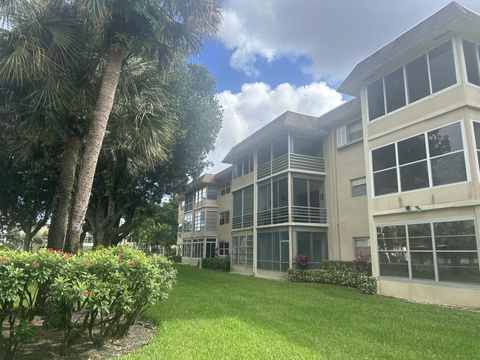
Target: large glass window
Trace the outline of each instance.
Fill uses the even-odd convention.
[[[479,58],[479,52],[478,54],[479,49],[477,45],[467,40],[463,40],[463,50],[465,59],[465,63],[468,81],[469,82],[480,86]]]
[[[404,76],[403,72],[403,68],[401,68],[386,76],[385,77],[385,94],[387,106],[387,113],[395,110],[406,105],[405,92]]]
[[[258,205],[257,224],[261,226],[262,225],[283,223],[288,221],[288,183],[287,178],[283,177],[284,178],[275,178],[259,184],[258,191]]]
[[[250,153],[246,154],[237,160],[233,165],[233,179],[235,179],[246,175],[253,171],[253,153]]]
[[[385,114],[384,92],[383,87],[383,78],[382,78],[367,86],[368,105],[369,119],[372,120],[377,118]]]
[[[294,222],[319,223],[326,222],[325,202],[324,193],[324,184],[321,180],[296,177],[292,178],[293,192],[293,201],[292,214]]]
[[[184,217],[184,230],[185,232],[189,232],[193,230],[193,214],[189,213],[191,214],[185,214]]]
[[[463,181],[467,179],[463,145],[461,123],[457,122],[398,142],[376,149],[372,151],[372,161],[375,196],[381,195],[454,183]],[[400,184],[397,184],[398,180],[397,174],[399,172]],[[397,157],[399,162],[397,166]]]
[[[287,271],[289,266],[289,237],[287,229],[270,229],[266,230],[259,230],[257,236],[257,268],[272,271]]]
[[[241,228],[245,228],[249,227],[253,225],[253,186],[249,186],[240,190],[233,192],[233,209],[232,228],[235,229]]]
[[[259,166],[269,162],[271,159],[271,148],[270,144],[268,144],[258,148],[257,153],[257,162]]]
[[[463,220],[459,221],[451,221],[402,225],[377,227],[377,238],[380,274],[382,276],[396,276],[417,279],[465,283],[480,283],[480,272],[474,222],[473,220]]]
[[[456,77],[454,56],[451,40],[431,50],[428,54],[432,89],[432,94],[455,84],[457,81]]]
[[[322,155],[322,144],[319,140],[301,136],[293,135],[292,138],[293,145],[292,148],[294,154],[305,155],[311,156],[318,157]]]
[[[195,213],[194,220],[194,231],[197,232],[203,231],[205,228],[205,212],[203,211],[201,212],[199,212]]]
[[[295,256],[303,255],[308,257],[308,264],[310,268],[319,268],[321,261],[328,260],[328,250],[327,233],[322,231],[308,231],[298,230],[294,232],[295,236],[295,245],[294,249],[295,253]]]
[[[373,120],[387,113],[391,112],[404,106],[408,103],[412,103],[427,96],[437,92],[455,84],[457,81],[453,49],[451,39],[430,51],[393,72],[367,86],[367,90],[369,119]]]
[[[276,159],[282,156],[288,154],[288,138],[286,135],[277,139],[272,142],[272,155],[273,159]]]
[[[230,250],[231,260],[233,265],[239,266],[252,267],[253,263],[253,236],[249,235],[247,236],[234,236],[232,239],[232,247]]]

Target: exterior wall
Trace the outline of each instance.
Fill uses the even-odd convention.
[[[475,218],[477,249],[480,249],[480,190],[478,166],[475,150],[472,119],[480,119],[479,99],[480,87],[465,84],[464,61],[458,56],[462,53],[459,40],[455,40],[456,53],[457,84],[391,113],[372,121],[368,121],[366,89],[361,90],[361,100],[364,136],[364,154],[367,177],[369,224],[370,229],[373,270],[373,276],[379,276],[376,230],[377,225],[410,223],[415,222]],[[371,150],[460,120],[462,126],[467,174],[467,181],[458,183],[374,197],[371,158]],[[418,280],[381,276],[379,280],[379,293],[386,295],[428,302],[475,307],[480,307],[480,286],[476,285]],[[414,208],[419,206],[419,211],[406,211],[407,204]]]
[[[222,241],[226,242],[231,243],[232,218],[233,204],[233,198],[231,192],[222,196],[221,196],[219,191],[218,198],[218,215],[220,212],[229,211],[230,213],[230,220],[228,224],[221,225],[217,221],[217,235],[218,241]]]
[[[237,190],[245,187],[254,183],[254,174],[256,170],[254,167],[254,171],[249,173],[246,175],[232,180],[231,187],[231,192],[233,192]],[[256,157],[256,154],[253,156]]]

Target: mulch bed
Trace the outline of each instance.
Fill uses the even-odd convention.
[[[143,321],[137,321],[137,323],[131,326],[127,336],[121,339],[110,342],[106,342],[102,347],[96,347],[90,339],[87,333],[82,334],[76,338],[69,351],[69,355],[61,357],[59,353],[62,336],[62,330],[54,329],[48,329],[42,326],[44,322],[40,317],[35,317],[33,324],[35,327],[35,337],[24,343],[15,359],[27,360],[70,359],[68,360],[106,359],[130,353],[148,344],[157,331],[157,327],[150,323]]]

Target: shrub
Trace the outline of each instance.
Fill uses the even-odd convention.
[[[219,271],[229,272],[230,270],[230,261],[228,257],[223,258],[221,257],[217,257],[213,258],[203,258],[202,261],[202,268],[207,269]]]
[[[181,263],[182,259],[182,256],[178,255],[172,255],[174,256],[170,256],[167,258],[171,261],[175,263]]]
[[[310,282],[326,284],[330,284],[350,287],[358,289],[362,292],[368,294],[375,294],[377,291],[377,284],[376,279],[364,273],[349,270],[327,269],[321,268],[323,269],[298,270],[300,269],[288,269],[288,280],[295,282]]]
[[[67,350],[73,338],[80,333],[88,330],[89,336],[94,343],[100,345],[107,339],[119,338],[125,335],[130,327],[141,314],[152,304],[168,297],[169,291],[175,281],[176,271],[169,260],[156,255],[147,256],[141,252],[127,247],[117,247],[86,252],[73,256],[50,250],[41,250],[37,253],[14,251],[0,253],[0,258],[5,259],[0,266],[0,303],[1,321],[13,317],[19,321],[9,321],[11,330],[9,336],[1,339],[6,354],[15,352],[18,348],[18,344],[25,335],[29,319],[33,317],[36,295],[29,289],[37,289],[41,287],[47,291],[46,309],[50,309],[50,325],[61,326],[64,330],[63,351]]]
[[[339,261],[328,260],[320,262],[320,269],[329,270],[346,271],[350,271],[363,273],[371,276],[372,272],[371,271],[371,266],[370,262],[362,261],[357,262],[356,260],[352,261]]]

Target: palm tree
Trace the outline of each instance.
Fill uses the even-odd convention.
[[[95,71],[99,60],[88,48],[92,48],[95,43],[85,41],[86,31],[72,4],[59,0],[39,1],[17,0],[5,0],[0,3],[0,17],[5,21],[0,31],[0,87],[2,103],[0,109],[0,115],[5,124],[13,124],[10,127],[35,131],[48,143],[62,143],[64,148],[58,185],[55,197],[47,246],[57,249],[62,249],[66,231],[78,158],[81,148],[82,129],[90,112],[89,104],[94,103],[91,78]],[[30,140],[19,132],[16,159],[21,160],[29,152]]]
[[[187,55],[199,51],[203,38],[216,34],[220,20],[220,13],[216,0],[78,0],[74,2],[88,24],[99,32],[103,39],[105,54],[103,73],[92,120],[85,138],[85,146],[79,169],[77,187],[74,197],[67,237],[70,243],[71,250],[75,250],[78,246],[88,205],[97,163],[105,134],[123,64],[134,55],[155,59],[160,67],[167,67],[175,55]]]

